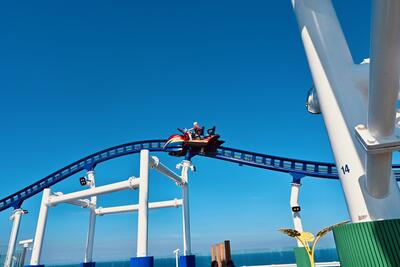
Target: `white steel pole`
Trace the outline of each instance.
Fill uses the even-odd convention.
[[[43,236],[44,238],[46,223],[47,222],[48,208],[49,208],[47,203],[51,193],[51,188],[47,188],[43,190],[43,191],[41,204],[38,221],[35,235],[31,258],[30,265],[39,265],[40,260],[43,241]]]
[[[28,245],[25,246],[24,244],[23,249],[20,260],[20,266],[24,266],[26,256],[27,248],[28,250]]]
[[[190,224],[189,203],[188,180],[188,172],[190,167],[191,161],[185,159],[182,163],[182,174],[181,176],[183,181],[182,188],[182,210],[183,232],[183,254],[184,256],[191,255],[191,247]]]
[[[84,199],[77,199],[73,200],[65,202],[65,203],[78,206],[82,208],[86,208],[90,207],[91,203],[90,204],[90,200]]]
[[[94,211],[97,213],[95,214],[100,216],[109,214],[124,213],[138,211],[139,209],[139,204],[134,204],[132,205],[128,205],[112,207],[108,207],[104,208],[102,207],[98,208]],[[182,200],[180,199],[175,199],[173,200],[164,201],[156,202],[152,202],[148,203],[148,208],[151,209],[158,209],[174,207],[177,208],[182,205]]]
[[[86,199],[72,199],[74,200],[65,201],[64,203],[78,206],[82,208],[86,208],[90,207],[90,200]],[[52,193],[52,196],[60,196],[65,195],[61,192],[56,192]]]
[[[21,217],[26,212],[22,209],[17,209],[13,211],[13,215],[9,219],[13,221],[13,224],[9,241],[8,246],[4,267],[11,267],[12,261],[13,256],[15,251],[17,237],[18,235],[20,225]]]
[[[177,174],[161,163],[159,159],[157,157],[153,156],[151,157],[150,158],[150,166],[151,168],[155,168],[157,171],[163,174],[172,180],[177,184],[181,184],[182,182],[182,177]]]
[[[179,267],[179,252],[180,252],[179,248],[173,251],[174,255],[175,253],[176,267]]]
[[[355,65],[331,1],[327,0],[292,0],[293,7],[296,14],[303,42],[320,103],[321,109],[331,144],[350,216],[353,222],[358,222],[383,219],[400,218],[400,212],[400,191],[395,180],[391,179],[389,186],[389,193],[386,198],[378,199],[369,194],[366,186],[365,169],[366,152],[356,137],[354,128],[360,124],[366,125],[367,119],[367,99],[365,89],[368,85],[368,64],[362,65]]]
[[[60,203],[71,202],[69,201],[88,197],[115,192],[128,189],[134,189],[138,187],[140,182],[138,178],[132,177],[128,179],[128,180],[107,185],[96,187],[89,189],[71,193],[58,196],[50,196],[48,202],[49,205],[55,205]]]
[[[26,257],[27,251],[30,245],[33,241],[33,239],[28,239],[30,240],[23,240],[18,243],[23,247],[23,249],[22,254],[20,258],[19,266],[17,267],[22,267],[24,266]]]
[[[141,150],[140,155],[140,173],[139,196],[138,224],[137,245],[137,257],[144,257],[148,256],[148,186],[149,164],[149,150]]]
[[[395,127],[396,106],[399,89],[400,61],[400,1],[396,0],[373,0],[372,15],[371,44],[371,52],[368,101],[368,121],[367,128],[371,135],[375,137],[389,137],[393,135]],[[392,162],[392,151],[378,154],[368,154],[366,161],[367,188],[369,193],[376,198],[380,198],[384,197],[388,194],[390,179],[393,179],[391,166]]]
[[[296,211],[293,210],[296,208],[300,208],[298,200],[299,198],[299,194],[301,183],[299,182],[300,183],[293,182],[291,185],[291,190],[290,203],[293,221],[294,227],[294,229],[298,231],[299,232],[303,232],[302,221],[301,222],[300,210]],[[302,247],[303,246],[300,241],[297,240],[298,247]]]
[[[90,200],[91,205],[90,209],[89,222],[89,226],[86,245],[84,260],[85,263],[92,262],[93,260],[93,252],[94,236],[95,232],[96,214],[95,210],[96,208],[97,200],[97,196],[92,196]],[[92,170],[87,172],[87,176],[90,188],[94,188],[95,186],[95,174],[94,170]]]

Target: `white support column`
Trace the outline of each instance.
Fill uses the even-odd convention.
[[[372,196],[367,188],[366,176],[369,176],[366,164],[367,153],[359,142],[355,134],[355,127],[360,124],[367,125],[368,99],[367,89],[368,85],[368,64],[362,65],[354,64],[352,57],[331,0],[291,0],[296,15],[305,49],[330,141],[349,212],[352,222],[361,222],[365,221],[400,218],[400,192],[395,179],[389,179],[388,187],[388,194],[379,199]],[[398,30],[398,25],[392,25],[394,31]],[[378,1],[383,3],[395,1]],[[381,162],[388,161],[387,158]],[[380,106],[376,108],[386,108]],[[378,165],[374,165],[379,169]]]
[[[8,246],[4,267],[11,267],[12,261],[13,256],[15,251],[16,243],[17,238],[19,230],[21,218],[22,215],[26,213],[23,209],[17,209],[13,211],[13,215],[9,219],[13,221],[13,224],[11,232],[9,241]]]
[[[45,229],[47,220],[48,210],[48,200],[50,196],[51,192],[51,188],[47,188],[43,190],[42,197],[41,205],[39,215],[36,231],[34,241],[30,265],[39,265],[40,261],[42,247],[44,234],[45,234]]]
[[[180,251],[179,248],[173,251],[173,252],[175,256],[175,263],[176,267],[179,267],[179,255]]]
[[[298,200],[299,198],[299,194],[301,183],[299,182],[293,182],[291,185],[291,190],[290,203],[293,221],[294,227],[295,230],[299,232],[303,232],[303,230],[300,213],[300,208]],[[303,246],[301,242],[297,241],[298,247],[302,247]]]
[[[96,210],[97,200],[97,196],[92,196],[90,199],[90,203],[91,205],[90,210],[89,221],[89,225],[87,237],[86,248],[85,252],[84,261],[85,263],[92,262],[93,260],[93,248],[95,231],[96,215],[95,208]],[[95,188],[95,174],[94,170],[92,170],[87,172],[87,178],[89,183],[89,187],[91,188]]]
[[[30,240],[23,240],[18,243],[21,245],[23,249],[20,259],[20,265],[18,266],[25,266],[25,262],[27,251],[29,247],[29,246],[33,241],[33,239],[28,239]]]
[[[188,160],[184,160],[181,165],[182,167],[182,174],[181,176],[183,181],[182,188],[182,206],[183,240],[183,254],[184,256],[191,255],[191,246],[190,225],[189,202],[188,179],[188,172],[190,168],[192,162]]]
[[[149,164],[149,150],[141,150],[140,155],[140,173],[139,196],[139,200],[138,223],[137,246],[137,257],[144,257],[148,256],[148,186]]]
[[[370,84],[368,98],[368,116],[367,127],[371,135],[377,138],[385,138],[390,137],[394,134],[397,98],[399,91],[400,61],[400,1],[396,0],[373,0],[372,13],[371,46],[371,56],[369,83]],[[367,188],[369,193],[374,197],[379,198],[383,198],[388,195],[390,187],[390,180],[393,180],[392,173],[392,151],[376,154],[367,153],[366,168]]]

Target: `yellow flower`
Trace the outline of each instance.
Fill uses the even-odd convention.
[[[302,232],[298,237],[301,241],[306,242],[313,242],[314,240],[315,239],[313,234],[309,232]]]

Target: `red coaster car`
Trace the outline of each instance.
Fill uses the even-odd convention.
[[[221,135],[215,134],[215,126],[212,128],[207,130],[207,136],[204,136],[204,127],[200,129],[201,128],[187,130],[177,129],[183,134],[175,134],[170,136],[164,145],[165,151],[169,152],[169,155],[176,156],[185,156],[189,151],[194,154],[203,153],[201,154],[215,153],[218,147],[219,147],[225,142],[219,139]]]

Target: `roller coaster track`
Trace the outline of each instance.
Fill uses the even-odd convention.
[[[54,172],[40,180],[26,187],[19,191],[0,200],[0,212],[11,207],[16,209],[21,207],[23,201],[39,193],[44,189],[56,184],[73,175],[83,170],[93,170],[97,164],[122,156],[138,153],[143,149],[147,149],[152,152],[165,152],[163,148],[164,140],[144,140],[146,141],[132,142],[112,147],[98,152],[83,158]],[[198,156],[203,156],[258,168],[268,169],[273,171],[284,172],[302,177],[305,176],[330,179],[338,179],[338,174],[335,164],[294,159],[268,155],[230,148],[222,147],[217,150],[217,153],[212,155],[198,154]],[[393,165],[396,180],[400,181],[400,164]]]

